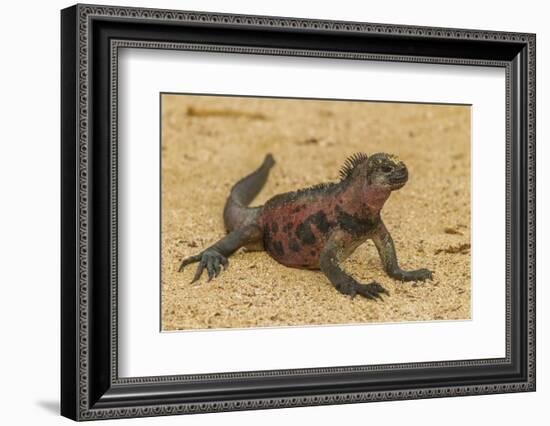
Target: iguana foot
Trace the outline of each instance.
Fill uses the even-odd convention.
[[[351,297],[354,298],[357,293],[364,297],[368,299],[374,300],[378,299],[383,300],[380,294],[385,294],[389,295],[389,292],[377,282],[372,282],[368,284],[361,284],[357,283],[354,287],[354,292],[351,293]]]
[[[423,268],[418,270],[408,271],[400,270],[393,272],[389,274],[392,278],[403,281],[424,281],[428,279],[432,280],[433,276],[433,272],[427,269]]]
[[[196,272],[191,283],[196,282],[201,276],[205,268],[206,268],[208,275],[208,281],[215,277],[217,277],[221,271],[221,265],[226,270],[228,266],[228,260],[225,256],[213,249],[208,249],[197,255],[184,259],[180,265],[179,272],[181,272],[189,263],[199,262]]]

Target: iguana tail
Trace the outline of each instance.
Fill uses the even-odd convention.
[[[230,195],[226,202],[224,210],[224,221],[226,229],[229,232],[247,225],[254,222],[256,217],[259,212],[259,208],[250,208],[248,206],[262,189],[267,180],[271,168],[275,163],[272,154],[267,154],[261,166],[256,170],[236,183],[231,190]]]

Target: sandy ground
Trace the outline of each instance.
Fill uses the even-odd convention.
[[[469,319],[471,310],[470,248],[470,108],[466,106],[266,99],[177,95],[162,95],[162,328],[168,330],[388,322]],[[229,270],[207,284],[205,273],[198,283],[190,284],[197,265],[190,265],[182,274],[177,271],[181,259],[199,252],[223,236],[222,210],[231,185],[258,166],[266,153],[272,152],[277,162],[266,186],[253,205],[258,205],[279,193],[337,179],[340,166],[349,155],[359,151],[367,153],[384,152],[396,154],[407,164],[410,178],[406,186],[392,195],[381,213],[394,239],[401,266],[405,269],[428,268],[434,271],[434,280],[423,283],[399,283],[386,276],[372,242],[364,243],[344,264],[345,269],[361,282],[379,281],[392,294],[382,302],[373,302],[359,296],[353,299],[337,292],[321,272],[292,269],[279,264],[264,252],[238,252],[230,258]]]

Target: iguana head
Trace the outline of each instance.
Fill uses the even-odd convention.
[[[404,186],[408,179],[408,172],[404,163],[395,155],[384,153],[378,153],[368,156],[362,153],[357,153],[348,158],[340,171],[341,180],[348,180],[361,181],[365,183],[369,186],[392,191],[399,189]]]
[[[404,186],[408,179],[408,171],[405,165],[397,156],[384,153],[378,153],[369,157],[366,164],[368,184],[387,187],[391,190],[398,190]]]
[[[346,196],[344,200],[348,209],[362,210],[372,216],[379,213],[392,191],[399,189],[404,186],[408,179],[408,172],[405,164],[394,155],[379,153],[369,156],[358,152],[347,159],[340,171],[341,181],[345,190]]]

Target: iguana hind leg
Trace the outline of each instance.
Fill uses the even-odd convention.
[[[260,228],[254,224],[249,225],[231,232],[223,238],[199,254],[187,258],[182,261],[179,268],[179,272],[183,272],[184,267],[192,263],[199,262],[196,272],[193,278],[192,283],[198,280],[201,276],[205,268],[208,274],[208,281],[219,275],[222,266],[227,270],[228,262],[228,257],[241,247],[258,242],[262,240],[262,232]]]
[[[381,294],[389,294],[389,292],[378,283],[374,281],[368,284],[361,284],[343,270],[339,265],[344,248],[344,242],[347,236],[341,231],[335,231],[329,238],[320,255],[320,268],[335,288],[343,294],[350,295],[352,298],[359,294],[368,299],[382,299]]]

